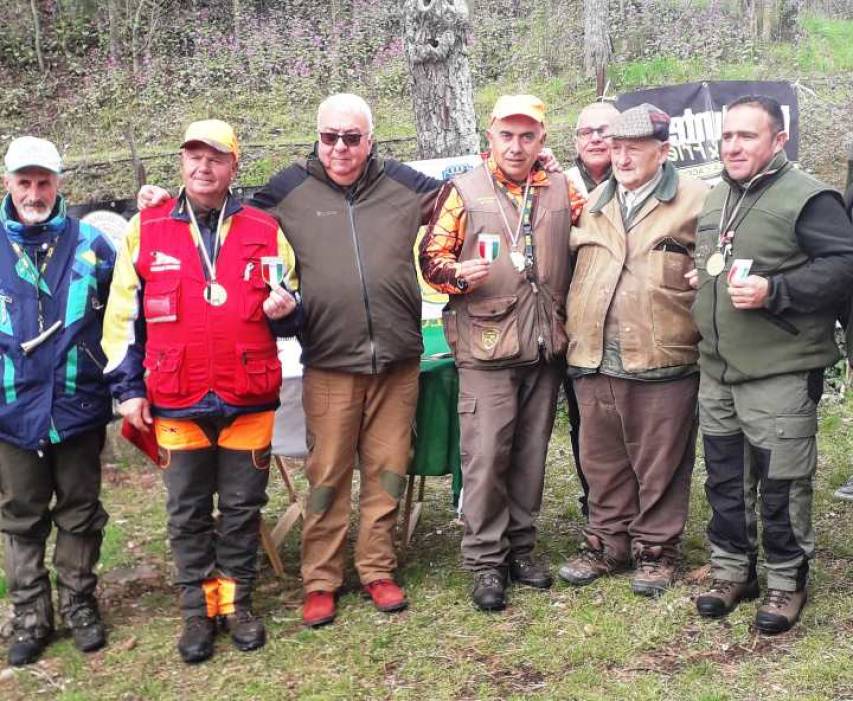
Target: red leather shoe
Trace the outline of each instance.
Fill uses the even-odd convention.
[[[377,610],[388,613],[393,612],[400,611],[406,608],[408,604],[403,590],[391,579],[378,579],[364,586],[364,590],[371,598]]]
[[[332,622],[336,615],[336,610],[335,597],[333,592],[323,591],[313,591],[306,594],[303,605],[303,625],[310,627],[319,627]]]

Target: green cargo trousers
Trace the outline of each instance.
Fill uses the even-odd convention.
[[[700,425],[703,435],[707,473],[706,491],[712,510],[712,517],[708,527],[713,575],[717,579],[739,582],[747,580],[758,556],[756,505],[763,521],[763,539],[769,588],[793,591],[803,588],[815,542],[811,519],[812,501],[812,482],[817,463],[817,405],[822,392],[823,370],[779,375],[731,385],[722,383],[705,373],[701,374],[699,395]]]

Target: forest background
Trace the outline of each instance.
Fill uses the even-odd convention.
[[[22,670],[0,670],[2,699],[374,698],[439,699],[574,698],[593,699],[853,699],[853,509],[829,497],[851,472],[853,400],[848,398],[842,372],[832,383],[821,407],[820,462],[814,503],[818,542],[809,603],[800,626],[776,639],[759,636],[750,627],[755,605],[743,605],[723,623],[699,622],[692,600],[706,582],[705,504],[701,455],[694,476],[682,582],[660,600],[637,600],[623,576],[577,590],[560,584],[547,593],[512,589],[508,612],[488,617],[469,605],[469,578],[459,570],[459,527],[451,507],[449,480],[430,479],[422,520],[399,573],[413,606],[395,618],[376,613],[361,599],[351,570],[335,625],[315,632],[301,629],[297,528],[284,543],[285,578],[275,578],[264,560],[257,603],[271,633],[267,648],[251,655],[239,654],[223,639],[213,663],[190,669],[179,662],[174,646],[178,628],[159,474],[115,441],[105,455],[104,500],[111,514],[100,567],[103,608],[110,628],[110,644],[103,652],[83,657],[63,635],[38,665]],[[176,153],[184,127],[192,119],[218,116],[235,124],[244,146],[239,178],[242,185],[261,185],[273,172],[312,148],[316,104],[338,89],[359,92],[373,104],[380,151],[405,160],[417,152],[402,16],[404,2],[371,0],[255,0],[6,0],[0,7],[0,152],[14,136],[32,132],[59,143],[68,167],[62,188],[73,202],[131,197],[136,189],[132,151],[153,181],[172,186],[177,182]],[[802,166],[836,186],[845,184],[853,132],[853,0],[478,0],[471,4],[467,41],[479,132],[497,95],[506,92],[533,92],[549,105],[549,143],[564,163],[573,158],[573,128],[579,108],[596,98],[596,80],[585,66],[586,22],[595,17],[608,35],[607,94],[686,81],[713,79],[786,79],[799,86]],[[541,552],[556,565],[575,551],[582,526],[564,416],[561,412],[552,440],[541,524]],[[287,505],[280,482],[272,477],[270,519]],[[4,580],[0,576],[0,605],[6,604]]]

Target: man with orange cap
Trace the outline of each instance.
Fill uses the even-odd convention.
[[[185,662],[198,663],[212,656],[217,617],[223,617],[236,647],[246,652],[265,644],[264,624],[251,610],[251,594],[255,578],[261,508],[265,505],[274,411],[277,406],[281,374],[274,337],[294,334],[302,311],[296,295],[280,285],[289,270],[289,289],[296,289],[293,252],[274,218],[239,202],[229,190],[237,170],[239,151],[233,128],[218,119],[190,123],[181,146],[180,165],[183,187],[178,196],[133,218],[116,266],[105,320],[103,346],[109,360],[105,372],[122,415],[138,431],[155,433],[166,487],[169,535],[176,566],[184,628],[177,647]],[[218,521],[213,518],[213,493],[217,494]]]
[[[546,453],[555,415],[556,393],[564,375],[565,333],[565,301],[571,275],[569,233],[583,202],[562,173],[546,173],[537,159],[545,141],[544,104],[532,95],[504,95],[496,102],[487,134],[490,149],[481,166],[455,179],[439,196],[440,213],[427,232],[420,249],[420,264],[427,282],[451,297],[444,315],[444,330],[459,370],[464,533],[462,542],[463,564],[476,575],[472,599],[481,610],[504,609],[506,578],[537,588],[548,588],[553,580],[546,566],[532,557],[535,544],[535,518],[541,504]]]

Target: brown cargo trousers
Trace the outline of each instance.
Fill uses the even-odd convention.
[[[355,550],[355,565],[362,584],[392,576],[396,566],[393,536],[399,501],[405,489],[413,423],[419,388],[419,359],[402,362],[382,374],[370,375],[306,368],[303,380],[303,396],[309,454],[306,464],[306,473],[310,485],[302,534],[302,575],[305,592],[337,590],[343,584],[344,556],[351,504],[352,475],[357,454],[361,476],[359,501],[360,519]]]
[[[544,481],[545,460],[556,411],[556,395],[564,374],[565,364],[561,361],[522,367],[493,370],[459,369],[460,392],[458,407],[460,417],[464,531],[462,541],[463,566],[470,571],[505,568],[509,555],[527,556],[534,549],[536,536],[535,522],[541,505]]]
[[[694,463],[697,420],[698,373],[671,381],[645,381],[622,379],[596,373],[576,378],[575,385],[581,416],[580,441],[581,459],[589,486],[589,521],[583,535],[592,549],[603,549],[614,561],[627,562],[631,556],[676,557],[688,514],[690,483]]]

